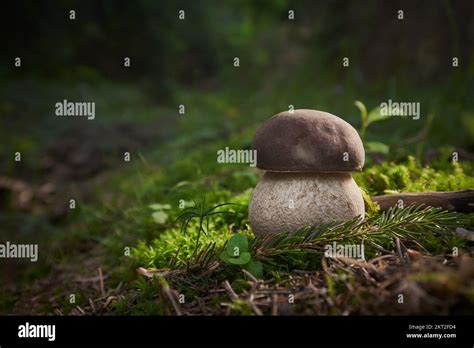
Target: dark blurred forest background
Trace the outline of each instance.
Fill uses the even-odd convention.
[[[461,160],[473,160],[474,149],[474,1],[410,1],[355,1],[264,0],[136,1],[114,0],[77,1],[17,1],[3,1],[0,16],[0,238],[31,241],[31,236],[54,230],[67,221],[69,197],[79,197],[94,203],[93,189],[110,178],[106,173],[123,165],[123,151],[130,151],[133,158],[165,166],[186,152],[210,141],[225,140],[248,129],[239,144],[249,147],[255,130],[265,119],[293,105],[297,108],[312,108],[330,112],[343,118],[358,129],[361,120],[353,101],[360,100],[371,110],[389,99],[421,103],[421,120],[395,118],[371,126],[367,138],[390,145],[390,152],[381,156],[368,156],[367,166],[385,160],[401,160],[413,153],[423,164],[438,156],[448,157],[456,149]],[[96,120],[57,118],[54,114],[54,104],[63,100],[96,102]],[[182,150],[153,155],[153,151],[172,141]],[[13,161],[14,152],[22,153],[21,165]],[[350,67],[343,67],[343,57],[349,57]],[[184,116],[178,113],[180,104],[187,108]],[[179,10],[185,10],[185,20],[179,20]],[[15,67],[15,57],[21,57],[21,67]],[[130,57],[130,67],[124,67],[124,57]],[[5,271],[3,276],[15,279],[16,275]],[[239,57],[240,67],[234,67],[234,57]],[[459,66],[453,67],[453,56],[458,58]],[[75,20],[70,19],[70,10],[75,10]],[[293,21],[288,18],[291,9],[294,13]],[[398,19],[399,10],[403,11],[403,20]]]
[[[27,144],[51,111],[50,97],[55,101],[68,96],[70,100],[79,95],[97,99],[100,108],[98,122],[119,115],[104,115],[105,106],[101,108],[97,88],[110,105],[114,103],[99,86],[110,86],[110,94],[123,93],[118,99],[144,98],[149,103],[175,109],[183,102],[182,91],[219,92],[222,103],[228,103],[237,109],[244,103],[263,104],[281,100],[285,102],[275,106],[274,111],[286,110],[289,103],[299,107],[312,98],[317,109],[318,101],[329,95],[336,106],[334,113],[350,120],[354,111],[352,103],[339,103],[351,94],[373,106],[388,98],[421,101],[424,114],[436,111],[435,123],[445,134],[437,139],[453,145],[472,146],[473,124],[471,120],[474,65],[474,4],[470,1],[294,1],[286,0],[264,1],[233,0],[223,1],[10,1],[5,3],[1,12],[1,34],[0,75],[2,79],[0,108],[2,127],[15,130],[13,144],[25,135]],[[241,64],[237,74],[233,64],[234,57],[239,57]],[[14,57],[22,57],[21,70],[14,66]],[[350,69],[342,66],[343,56],[350,58]],[[163,117],[162,112],[143,118],[158,120]],[[459,58],[459,68],[452,68],[452,57]],[[124,57],[131,58],[131,67],[124,68]],[[399,8],[405,13],[403,21],[396,18]],[[179,10],[185,10],[185,20],[178,20]],[[288,10],[294,10],[295,20],[288,20]],[[75,10],[76,20],[69,20],[70,9]],[[246,115],[239,114],[236,118],[246,123]],[[271,101],[266,95],[279,96]],[[263,114],[258,118],[265,119],[271,115]],[[5,160],[5,146],[0,155]],[[120,93],[117,86],[126,86]],[[318,104],[324,107],[327,101]]]
[[[257,127],[260,122],[292,105],[296,108],[314,108],[328,111],[342,117],[358,127],[359,117],[353,101],[361,99],[370,109],[389,99],[420,102],[422,117],[417,121],[393,120],[373,126],[369,137],[395,146],[390,157],[399,158],[418,151],[419,156],[431,156],[442,147],[459,148],[461,157],[472,159],[474,147],[474,7],[473,1],[295,1],[285,0],[263,1],[236,0],[170,1],[8,1],[3,4],[1,13],[0,88],[0,139],[1,207],[30,211],[34,194],[26,189],[34,183],[45,201],[60,183],[67,185],[95,176],[111,166],[122,151],[139,151],[177,137],[194,144],[214,138],[224,139],[246,127]],[[63,100],[97,102],[97,115],[94,121],[56,119],[53,105]],[[422,150],[402,141],[415,137],[428,128],[429,134]],[[23,155],[22,165],[15,165],[12,155],[18,151]],[[178,105],[186,106],[186,116],[179,118]],[[343,57],[350,58],[350,67],[342,67]],[[185,20],[179,20],[179,10],[185,10]],[[21,57],[21,67],[15,67],[15,57]],[[124,67],[124,57],[130,57],[130,67]],[[452,67],[453,56],[458,58],[459,67]],[[63,216],[63,209],[58,208],[52,215]],[[234,67],[234,57],[240,58],[240,67]],[[75,10],[75,20],[70,19],[70,10]],[[403,10],[403,20],[398,19],[398,10]],[[290,9],[294,12],[294,20],[288,18]]]
[[[348,56],[357,73],[353,73],[359,84],[368,83],[394,77],[435,82],[451,74],[450,59],[454,56],[459,58],[465,73],[472,67],[473,27],[473,6],[471,1],[292,1],[286,0],[264,1],[235,0],[221,1],[124,1],[99,0],[95,1],[19,1],[7,2],[2,11],[2,75],[18,77],[18,73],[11,69],[12,56],[23,56],[23,74],[59,79],[80,76],[95,76],[113,80],[146,81],[155,87],[157,94],[170,93],[175,84],[200,88],[204,82],[213,80],[227,70],[234,56],[240,56],[245,63],[245,70],[287,74],[303,66],[306,71],[312,66],[320,63],[322,70],[341,81],[350,77],[338,68],[342,56]],[[121,58],[127,56],[133,59],[132,69],[124,69]],[[178,10],[186,11],[186,20],[178,20]],[[404,21],[399,21],[396,15],[399,9],[404,10]],[[295,10],[295,20],[288,21],[288,10]],[[71,9],[76,11],[76,19],[71,22],[68,15]]]
[[[52,198],[71,189],[84,192],[81,182],[99,175],[119,161],[124,151],[142,152],[177,138],[183,139],[181,144],[197,144],[216,139],[226,139],[244,129],[255,129],[262,121],[292,105],[296,108],[313,108],[331,112],[359,127],[359,112],[354,106],[355,99],[364,102],[369,110],[388,100],[421,102],[421,117],[418,121],[394,119],[370,127],[369,139],[392,145],[390,158],[404,158],[415,152],[421,160],[459,149],[461,158],[471,158],[474,145],[474,3],[470,1],[297,1],[285,0],[263,1],[238,0],[168,1],[21,1],[6,1],[1,10],[0,91],[0,204],[8,213],[2,216],[4,229],[11,231],[19,227],[15,213],[29,232],[34,227],[22,221],[31,219],[31,211],[61,219],[65,213],[64,198]],[[96,120],[58,119],[54,114],[54,104],[64,99],[71,101],[95,101]],[[23,156],[21,165],[15,164],[13,157],[17,151]],[[409,140],[424,135],[423,147]],[[179,105],[185,105],[186,117],[178,113]],[[350,67],[343,67],[343,57],[349,57]],[[15,57],[21,57],[21,67],[15,67]],[[130,67],[124,67],[124,57],[130,57]],[[458,58],[459,67],[452,67],[453,56]],[[234,57],[240,58],[240,67],[234,67]],[[185,20],[179,18],[179,10],[185,10]],[[75,10],[75,19],[70,19],[70,10]],[[403,10],[403,20],[398,20],[399,10]],[[289,11],[294,11],[294,20],[289,20]]]
[[[421,101],[424,114],[435,112],[435,124],[443,132],[434,139],[453,145],[471,146],[474,129],[471,112],[473,108],[474,40],[473,1],[294,1],[286,0],[264,1],[233,0],[223,1],[8,1],[1,10],[0,109],[2,128],[14,130],[0,154],[4,171],[8,143],[20,148],[34,147],[31,142],[45,140],[40,129],[61,128],[51,116],[52,103],[63,98],[95,98],[99,108],[98,124],[107,119],[118,119],[125,109],[113,110],[114,103],[123,101],[132,115],[129,120],[159,120],[167,117],[161,111],[143,116],[132,104],[148,104],[176,110],[178,105],[183,104],[189,91],[216,92],[216,103],[227,104],[239,110],[246,104],[270,105],[276,100],[282,101],[272,109],[276,112],[287,109],[289,103],[299,107],[325,108],[350,120],[355,110],[349,100],[352,96],[374,107],[384,100],[397,98],[404,101]],[[250,122],[246,115],[236,110],[238,115],[229,127]],[[21,70],[14,66],[14,57],[22,57]],[[233,65],[233,57],[239,57],[241,66],[237,71]],[[212,116],[200,114],[203,128]],[[342,67],[343,56],[350,58],[350,68]],[[124,57],[131,58],[131,67],[124,68]],[[452,58],[459,58],[459,67],[453,69]],[[294,10],[295,20],[288,20],[288,10]],[[71,8],[75,11],[76,20],[68,19]],[[399,8],[405,13],[403,21],[397,18]],[[185,10],[185,20],[178,19],[179,10]],[[271,116],[257,113],[260,120]],[[53,128],[48,121],[52,119],[56,124]]]

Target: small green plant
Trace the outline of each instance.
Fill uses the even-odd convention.
[[[384,155],[388,154],[391,148],[397,148],[412,144],[418,143],[417,150],[417,156],[420,160],[425,143],[433,122],[434,117],[433,113],[428,114],[425,123],[418,133],[403,141],[396,144],[392,144],[391,146],[381,142],[371,141],[366,141],[365,138],[369,125],[376,122],[388,120],[391,117],[382,113],[380,107],[377,107],[368,112],[366,106],[360,101],[355,101],[354,104],[359,110],[361,119],[361,126],[359,130],[359,134],[364,143],[365,150],[370,153],[380,153]],[[404,112],[399,112],[398,116],[406,116]]]
[[[167,210],[171,209],[171,205],[167,204],[160,204],[156,203],[154,204],[149,205],[149,208],[153,210],[152,217],[154,221],[158,224],[163,224],[167,221],[168,217],[168,213],[164,211]]]
[[[194,255],[199,247],[199,242],[201,233],[207,234],[209,229],[209,225],[210,217],[214,215],[234,214],[234,212],[226,211],[215,211],[219,208],[228,205],[236,205],[233,203],[224,203],[216,205],[211,207],[207,206],[204,198],[199,201],[193,200],[193,206],[184,209],[182,213],[177,217],[176,221],[180,221],[181,225],[180,229],[182,233],[186,233],[189,224],[191,220],[195,219],[199,219],[198,231],[195,243]]]
[[[232,265],[237,265],[241,267],[249,272],[257,278],[261,278],[263,275],[263,266],[261,262],[252,259],[251,254],[249,250],[249,245],[247,236],[240,234],[236,234],[231,237],[227,242],[226,247],[219,256],[226,263]]]
[[[361,126],[359,132],[360,137],[364,140],[365,135],[370,124],[375,122],[387,120],[390,117],[381,113],[380,107],[377,107],[368,112],[366,106],[360,101],[355,101],[355,106],[359,109],[361,118]],[[379,142],[363,142],[367,152],[376,152],[384,154],[388,154],[389,150],[389,146],[383,143]]]

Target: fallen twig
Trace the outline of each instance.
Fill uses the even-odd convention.
[[[238,299],[238,296],[233,289],[230,284],[226,279],[223,284],[224,286],[224,287],[229,295],[229,296],[232,300],[234,299]]]
[[[401,204],[404,206],[424,204],[422,205],[438,208],[442,208],[449,211],[454,211],[466,213],[469,212],[474,212],[474,189],[463,190],[450,192],[434,192],[412,193],[389,194],[389,195],[372,196],[371,200],[378,203],[381,211],[387,210],[391,207]]]

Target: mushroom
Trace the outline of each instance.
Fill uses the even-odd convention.
[[[351,172],[362,170],[365,154],[362,142],[357,132],[351,125],[340,118],[331,114],[315,110],[302,109],[291,112],[282,112],[267,120],[257,131],[253,144],[258,156],[257,167],[267,171],[254,190],[249,207],[249,216],[250,224],[255,235],[261,236],[283,232],[293,233],[305,226],[316,226],[334,221],[340,222],[365,214],[365,208],[361,190],[351,176]]]

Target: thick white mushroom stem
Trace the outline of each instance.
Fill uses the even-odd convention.
[[[278,172],[266,172],[262,179],[253,192],[249,208],[249,218],[253,233],[257,236],[261,236],[283,232],[293,233],[304,226],[316,226],[334,221],[341,222],[365,214],[364,202],[361,191],[353,179],[350,173],[300,173]]]

